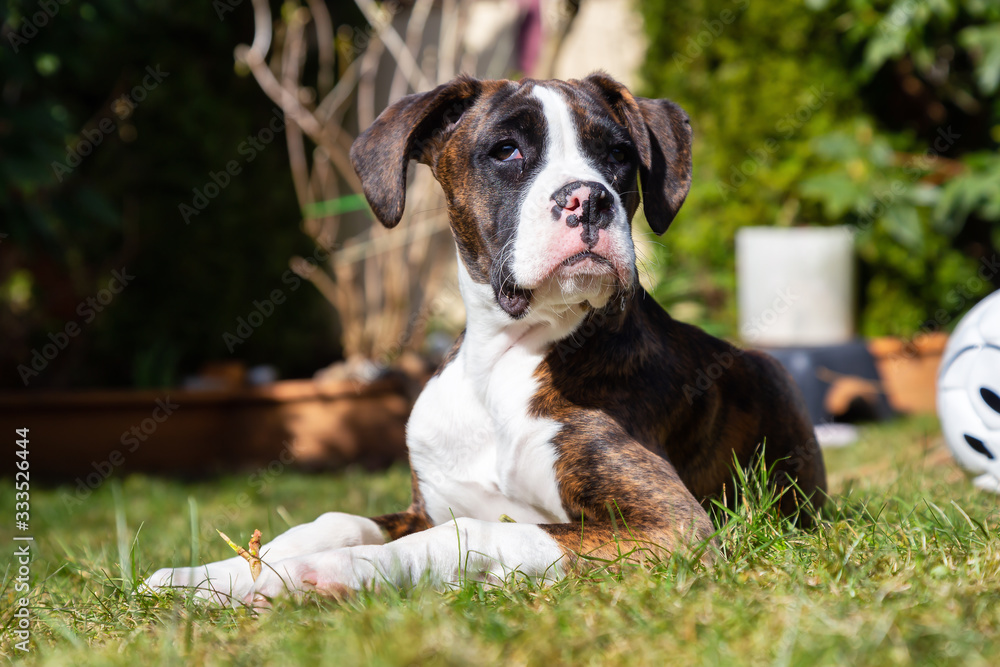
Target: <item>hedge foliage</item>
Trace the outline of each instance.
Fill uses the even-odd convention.
[[[276,365],[283,375],[305,375],[338,357],[332,310],[312,286],[285,279],[291,255],[311,256],[312,246],[302,232],[281,131],[264,143],[259,135],[275,119],[275,109],[251,77],[234,72],[233,47],[253,37],[251,4],[160,0],[68,2],[11,1],[0,36],[0,234],[0,361],[0,386],[24,387],[19,367],[25,366],[75,324],[79,331],[37,375],[28,375],[28,386],[170,386],[210,361],[239,359]],[[281,290],[286,300],[237,344],[224,340],[255,312],[267,310],[273,290]],[[134,279],[106,304],[109,283],[122,268]]]
[[[735,334],[734,275],[734,235],[745,225],[849,225],[854,230],[860,266],[859,297],[861,334],[909,336],[951,326],[976,300],[1000,284],[996,250],[1000,247],[1000,159],[995,152],[1000,138],[1000,3],[983,0],[899,0],[895,2],[796,0],[657,0],[641,3],[651,46],[645,67],[646,95],[673,98],[690,113],[696,137],[694,185],[680,216],[657,253],[661,279],[655,293],[661,301],[712,324],[724,333]]]

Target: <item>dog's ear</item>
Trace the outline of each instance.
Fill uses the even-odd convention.
[[[648,142],[648,161],[641,161],[639,173],[645,216],[652,230],[658,234],[663,234],[670,225],[684,201],[690,189],[692,170],[691,146],[692,132],[688,116],[677,104],[665,99],[636,98],[645,125],[645,133],[640,128],[634,132],[637,143]]]
[[[466,111],[478,97],[482,89],[481,82],[469,77],[460,77],[428,92],[410,95],[400,100],[382,112],[372,125],[357,138],[351,148],[352,165],[360,178],[364,193],[375,215],[382,224],[389,228],[396,226],[403,215],[408,164],[411,159],[432,165],[444,141]]]
[[[612,108],[628,126],[639,156],[639,179],[645,216],[652,230],[662,235],[668,228],[684,201],[690,188],[692,170],[691,149],[692,133],[688,116],[679,106],[666,99],[635,98],[624,86],[605,74],[595,73],[583,80],[599,88]]]

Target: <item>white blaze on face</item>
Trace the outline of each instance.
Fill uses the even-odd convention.
[[[621,200],[605,177],[582,150],[580,133],[566,101],[559,91],[536,85],[531,94],[541,102],[546,124],[546,140],[541,167],[527,193],[520,212],[511,266],[513,279],[518,286],[551,293],[552,298],[588,300],[596,307],[612,295],[614,276],[584,275],[558,280],[554,286],[549,279],[565,260],[581,252],[590,250],[610,260],[619,275],[631,275],[634,265],[634,252],[629,222]],[[582,227],[570,228],[563,222],[554,220],[552,195],[560,188],[575,181],[598,182],[605,186],[613,198],[613,219],[606,229],[600,230],[600,240],[595,247],[589,249],[581,237]]]

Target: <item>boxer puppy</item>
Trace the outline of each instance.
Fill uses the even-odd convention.
[[[608,559],[647,550],[664,554],[699,545],[708,554],[713,527],[704,507],[710,498],[735,498],[733,461],[746,468],[762,457],[782,495],[780,509],[792,515],[804,504],[822,505],[826,484],[823,460],[801,398],[778,363],[764,354],[741,350],[670,317],[638,283],[630,223],[640,204],[654,233],[664,234],[687,195],[691,178],[691,130],[687,115],[671,101],[637,98],[610,77],[599,73],[577,81],[483,81],[465,77],[394,103],[355,141],[351,157],[374,215],[387,227],[398,225],[404,210],[406,178],[410,159],[429,165],[444,190],[459,258],[459,283],[467,311],[467,327],[415,404],[407,429],[413,500],[407,511],[370,519],[333,512],[290,530],[263,547],[264,572],[255,583],[241,557],[193,568],[162,569],[149,578],[150,587],[195,586],[205,598],[260,604],[287,591],[315,590],[330,595],[380,585],[405,586],[424,578],[441,587],[467,578],[498,582],[512,572],[534,579],[557,579],[584,556]],[[697,380],[712,363],[720,369],[709,388]]]

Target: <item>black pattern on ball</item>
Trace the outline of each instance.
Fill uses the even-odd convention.
[[[989,388],[985,387],[980,387],[980,395],[989,407],[996,412],[1000,414],[1000,396]]]
[[[995,460],[995,457],[982,441],[965,433],[964,437],[968,444],[976,451],[984,455],[991,460]]]

